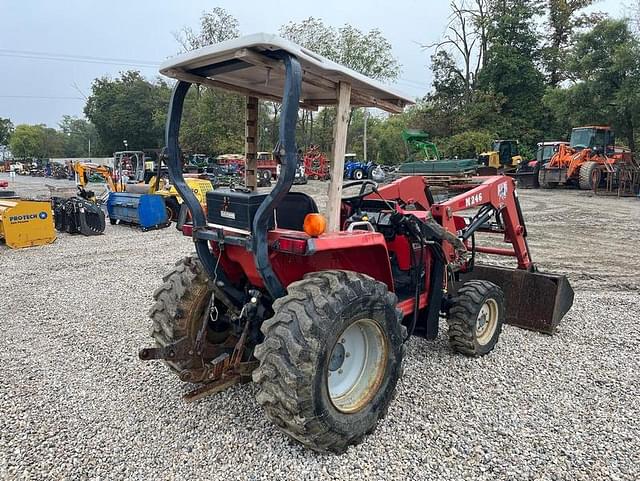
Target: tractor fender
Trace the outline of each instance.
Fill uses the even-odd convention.
[[[269,259],[275,275],[284,288],[293,282],[303,279],[306,274],[327,270],[342,270],[362,273],[386,284],[389,290],[393,293],[394,287],[387,246],[383,234],[365,231],[328,233],[316,238],[311,238],[302,233],[294,231],[275,230],[269,232],[268,242],[269,246]],[[258,272],[253,256],[243,246],[233,245],[226,245],[221,261],[224,271],[230,279],[239,279],[243,274],[250,284],[260,288],[264,287],[264,282]],[[306,239],[306,251],[302,253],[286,252],[275,247],[282,238]]]

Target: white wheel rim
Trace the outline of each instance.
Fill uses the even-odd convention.
[[[388,357],[386,340],[378,323],[370,319],[362,319],[353,323],[344,330],[333,347],[326,368],[326,375],[330,400],[338,410],[347,413],[351,413],[359,411],[373,398],[381,384],[386,368],[386,362]]]
[[[493,338],[498,322],[498,307],[497,302],[493,299],[487,299],[483,304],[478,314],[476,321],[476,338],[479,344],[486,345]]]

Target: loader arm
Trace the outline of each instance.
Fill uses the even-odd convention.
[[[431,207],[431,214],[438,220],[444,228],[451,232],[459,230],[456,225],[456,213],[474,208],[489,206],[502,217],[504,225],[504,241],[511,244],[513,248],[478,248],[478,251],[490,254],[512,256],[516,258],[518,268],[533,271],[534,267],[526,238],[527,233],[515,188],[515,182],[512,178],[505,176],[492,176],[476,187],[441,203],[435,204]],[[451,243],[446,243],[443,248],[449,262],[455,261],[456,253]],[[465,237],[470,237],[481,225],[480,221],[475,225],[470,225],[465,233]]]
[[[483,183],[472,189],[439,204],[434,204],[431,208],[432,215],[448,230],[458,234],[472,251],[486,254],[516,257],[517,269],[485,264],[475,265],[474,261],[464,263],[459,272],[460,280],[464,281],[478,279],[489,281],[499,286],[504,291],[506,306],[507,322],[523,328],[551,334],[573,304],[574,292],[565,276],[539,272],[532,261],[529,247],[526,240],[527,232],[513,179],[505,176],[493,176],[485,179]],[[483,230],[488,220],[494,216],[501,221],[502,229],[496,231],[503,234],[505,243],[511,244],[511,248],[476,246],[472,238],[475,231]],[[478,213],[460,230],[459,217],[454,214],[473,208],[479,208]],[[443,250],[449,262],[461,264],[451,243],[443,243]]]

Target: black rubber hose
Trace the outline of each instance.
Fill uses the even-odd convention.
[[[424,266],[424,251],[426,244],[423,236],[422,236],[420,228],[414,224],[416,228],[415,232],[412,232],[412,229],[407,229],[420,244],[420,259],[417,265],[415,263],[415,257],[412,251],[411,260],[412,264],[411,266],[415,271],[415,281],[414,306],[412,319],[407,330],[407,335],[403,342],[406,342],[413,334],[416,327],[419,314],[419,303],[421,291],[421,281],[423,276]],[[420,232],[420,236],[416,234]],[[411,222],[408,219],[407,222]]]

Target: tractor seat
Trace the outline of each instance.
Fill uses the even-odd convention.
[[[318,209],[314,200],[307,194],[299,192],[289,192],[284,198],[276,210],[276,218],[277,228],[302,231],[305,217],[310,213],[318,213]]]

